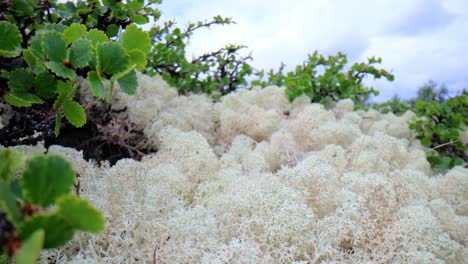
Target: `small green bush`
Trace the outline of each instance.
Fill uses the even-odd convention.
[[[416,133],[416,137],[421,140],[421,143],[431,149],[427,154],[427,158],[433,168],[443,170],[468,162],[468,157],[464,154],[468,147],[461,141],[460,134],[467,129],[468,117],[468,92],[461,95],[448,99],[443,102],[433,101],[425,101],[417,99],[412,110],[417,114],[418,118],[410,124],[410,129]]]
[[[367,63],[355,63],[347,70],[345,69],[348,61],[346,55],[342,53],[327,58],[315,51],[302,65],[297,65],[294,71],[283,73],[285,64],[282,64],[277,72],[270,70],[266,79],[264,81],[265,73],[261,71],[257,73],[259,78],[251,83],[254,85],[259,85],[263,87],[270,85],[285,86],[287,95],[291,101],[302,94],[306,94],[315,103],[321,103],[327,105],[332,102],[347,98],[351,98],[356,104],[361,104],[368,100],[371,94],[377,95],[379,92],[371,87],[367,87],[362,83],[364,78],[370,75],[377,79],[383,77],[390,81],[394,79],[393,75],[383,69],[378,69],[372,65],[382,62],[381,58],[369,58]]]
[[[163,26],[158,26],[154,27],[150,30],[150,34],[153,38],[154,44],[146,71],[149,75],[160,74],[171,85],[177,88],[180,94],[193,93],[205,93],[217,98],[248,84],[246,77],[252,74],[252,68],[247,62],[253,58],[249,55],[245,56],[240,55],[239,51],[246,47],[238,45],[228,45],[216,51],[210,52],[194,58],[189,61],[186,57],[186,47],[190,39],[194,32],[202,28],[208,28],[214,25],[227,25],[235,23],[232,19],[215,16],[212,20],[194,23],[191,23],[184,29],[177,27],[174,21],[165,22]]]

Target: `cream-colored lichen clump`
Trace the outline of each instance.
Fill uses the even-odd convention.
[[[370,111],[353,111],[352,100],[342,100],[329,110],[303,96],[289,104],[283,88],[273,87],[236,91],[215,103],[203,95],[180,96],[160,78],[139,75],[140,86],[134,98],[117,93],[113,107],[123,109],[130,120],[145,132],[147,144],[159,151],[140,160],[121,160],[112,167],[85,162],[78,151],[54,146],[48,152],[65,154],[80,174],[81,194],[102,211],[106,218],[106,230],[100,235],[77,234],[74,240],[62,248],[43,252],[41,263],[466,263],[468,256],[468,169],[457,167],[443,174],[433,172],[425,158],[425,150],[418,141],[413,139],[406,123],[415,115],[409,112],[401,117]]]

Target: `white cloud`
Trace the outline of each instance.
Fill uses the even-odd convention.
[[[161,7],[163,14],[162,20],[174,19],[184,26],[190,21],[199,21],[218,15],[234,18],[237,24],[223,27],[214,27],[210,30],[203,30],[195,34],[188,49],[189,55],[197,55],[220,48],[229,43],[247,45],[254,58],[252,65],[258,69],[277,68],[283,61],[291,68],[305,60],[308,54],[316,50],[323,54],[332,55],[339,51],[345,52],[351,62],[362,61],[371,56],[382,57],[385,69],[392,69],[396,76],[396,82],[390,83],[381,81],[369,82],[381,91],[380,101],[396,93],[405,98],[413,96],[417,88],[429,79],[446,83],[450,89],[460,89],[468,86],[465,63],[468,53],[466,41],[468,34],[468,5],[466,0],[412,0],[353,1],[341,0],[317,0],[311,1],[297,0],[281,1],[277,0],[235,1],[219,0],[215,1],[203,0],[166,0]]]

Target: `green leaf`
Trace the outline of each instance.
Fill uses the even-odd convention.
[[[54,101],[53,109],[55,110],[60,106],[66,102],[72,100],[76,90],[76,86],[72,85],[69,80],[65,82],[61,81],[58,81],[57,88],[57,93],[59,94],[55,102]]]
[[[98,45],[97,50],[97,71],[98,75],[103,75],[100,73],[106,73],[112,77],[112,75],[121,72],[125,71],[129,66],[129,61],[128,57],[125,53],[124,49],[118,44],[113,42],[103,42]]]
[[[10,93],[4,97],[4,98],[7,103],[14,106],[19,107],[31,107],[32,105],[32,103],[26,100],[24,100],[15,96]]]
[[[68,101],[63,104],[63,106],[62,111],[67,119],[73,126],[78,127],[82,127],[86,122],[86,116],[85,111],[82,106],[78,103],[74,101]]]
[[[12,91],[7,95],[13,96],[14,98],[19,100],[23,102],[26,102],[31,104],[38,103],[38,104],[43,103],[42,99],[41,99],[36,95],[28,92],[20,91]]]
[[[33,85],[33,77],[31,72],[25,69],[17,69],[9,73],[8,80],[7,84],[10,89],[10,93],[4,98],[8,103],[13,105],[22,107],[23,105],[28,107],[35,103],[43,103],[42,99],[38,97],[38,96],[34,94],[29,92]]]
[[[46,32],[40,31],[33,36],[31,38],[29,42],[30,42],[30,48],[29,48],[34,55],[42,62],[45,62],[44,47],[43,48],[44,37],[44,33]]]
[[[15,10],[18,16],[29,16],[34,15],[34,11],[33,6],[32,6],[30,1],[24,0],[13,0],[13,1],[15,5]]]
[[[112,82],[117,80],[123,77],[132,71],[134,71],[136,64],[132,64],[132,65],[128,67],[123,71],[117,73],[111,76],[110,81]]]
[[[57,202],[59,209],[59,213],[67,222],[69,224],[75,229],[86,232],[98,233],[104,230],[105,224],[105,220],[102,214],[87,201],[82,199],[80,199],[73,194],[61,196]]]
[[[33,84],[33,76],[31,72],[25,69],[20,68],[14,70],[9,73],[8,83],[7,84],[11,91],[22,92],[27,92],[32,88]]]
[[[65,18],[69,18],[73,17],[76,13],[76,8],[74,3],[72,2],[66,2],[65,4],[61,3],[57,5],[57,10],[60,15]]]
[[[108,41],[108,39],[107,35],[103,32],[99,30],[95,29],[91,29],[87,34],[86,32],[85,38],[91,41],[93,46],[96,47],[99,43]]]
[[[128,51],[135,49],[139,50],[145,54],[149,53],[151,48],[151,40],[147,32],[144,31],[132,23],[131,25],[127,26],[127,27],[122,35],[122,46]]]
[[[113,37],[117,36],[117,35],[119,31],[119,27],[117,25],[113,24],[112,24],[108,26],[107,27],[107,28],[106,32],[109,37]]]
[[[19,226],[18,230],[19,236],[21,240],[27,239],[29,237],[35,232],[41,229],[45,231],[44,248],[52,248],[61,246],[65,244],[73,238],[74,232],[72,227],[61,217],[56,213],[38,213],[28,218]]]
[[[17,57],[21,52],[21,40],[22,40],[20,32],[17,26],[7,21],[0,21],[0,57],[4,57],[9,58]]]
[[[93,93],[93,95],[99,98],[103,99],[105,96],[105,89],[103,83],[98,76],[95,71],[93,71],[88,73],[88,83]]]
[[[45,25],[43,29],[47,31],[52,31],[60,33],[62,33],[66,30],[67,26],[63,24],[58,24],[54,22],[55,23],[45,23]]]
[[[18,208],[17,202],[17,198],[11,188],[11,187],[10,183],[2,179],[0,179],[0,208],[3,208],[6,212],[10,220],[14,223],[19,223],[21,219],[21,215]]]
[[[122,91],[130,95],[133,95],[135,92],[138,85],[138,83],[136,73],[135,71],[132,71],[123,77],[117,80]]]
[[[69,51],[69,58],[72,65],[77,68],[81,68],[88,65],[88,64],[91,60],[93,55],[92,50],[92,46],[91,41],[85,39],[81,39],[72,43],[72,44]]]
[[[46,207],[54,203],[59,196],[70,192],[73,184],[74,183],[75,173],[68,162],[58,155],[52,155],[50,156],[38,156],[31,159],[27,162],[27,166],[23,174],[20,182],[23,189],[23,194],[25,199],[35,205],[38,205]]]
[[[38,229],[24,241],[23,241],[21,246],[19,252],[16,257],[16,264],[32,264],[37,263],[41,251],[44,244],[44,240],[45,236],[44,230]]]
[[[48,98],[48,99],[52,98],[56,95],[56,91],[57,81],[52,75],[47,72],[41,72],[35,77],[34,82],[34,86],[36,90],[36,93],[43,98]]]
[[[436,169],[440,169],[444,170],[450,168],[451,158],[449,157],[445,157],[441,158],[438,162],[433,168]]]
[[[27,50],[23,50],[23,57],[26,62],[31,69],[33,73],[38,73],[45,70],[45,67],[39,58],[37,58],[35,54],[29,49],[25,49]]]
[[[143,8],[144,4],[144,0],[132,0],[130,4],[130,8],[131,8],[133,12],[137,12],[139,11]]]
[[[129,54],[130,64],[135,64],[137,69],[141,71],[143,71],[144,70],[147,63],[147,58],[145,54],[139,50],[135,50],[137,49],[126,52]]]
[[[66,29],[65,30],[63,33],[63,35],[68,44],[69,44],[77,40],[83,36],[86,32],[86,26],[81,24],[74,23]]]
[[[453,166],[459,166],[463,164],[463,162],[464,162],[462,158],[458,157],[457,157],[453,159]]]
[[[135,15],[131,17],[131,20],[135,23],[141,25],[148,23],[149,21],[148,17],[141,15]]]
[[[46,66],[51,70],[58,76],[70,79],[76,77],[76,72],[73,70],[65,66],[62,62],[50,61],[48,62],[46,62]]]
[[[45,54],[49,59],[50,60],[61,64],[65,59],[67,54],[67,44],[59,32],[55,31],[49,31],[44,34],[44,41],[43,45]]]
[[[5,149],[0,152],[0,179],[2,179],[6,181],[6,182],[10,182],[14,174],[18,169],[23,162],[24,158],[22,153],[20,152],[14,151],[7,149]]]

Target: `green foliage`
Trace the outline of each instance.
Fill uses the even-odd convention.
[[[3,36],[0,40],[0,56],[8,58],[15,57],[19,55],[21,51],[21,36],[19,31],[17,27],[13,24],[9,22],[5,21],[0,21],[0,36]]]
[[[75,175],[73,170],[69,164],[63,161],[62,157],[56,156],[52,156],[48,157],[40,156],[28,161],[27,166],[21,177],[21,185],[24,191],[24,196],[25,200],[33,205],[36,205],[46,207],[50,205],[56,201],[58,197],[71,191],[69,187],[73,184]],[[55,184],[49,184],[53,182]]]
[[[204,54],[189,60],[186,57],[186,47],[190,39],[194,32],[202,28],[208,28],[214,25],[226,25],[234,23],[232,19],[216,16],[210,21],[191,23],[184,29],[177,27],[174,21],[165,22],[163,26],[159,26],[153,27],[150,31],[150,35],[153,39],[154,45],[149,57],[149,61],[145,72],[151,75],[157,74],[161,74],[166,81],[171,85],[177,87],[180,94],[185,94],[190,92],[211,94],[213,98],[222,95],[224,95],[237,89],[238,87],[247,85],[246,77],[252,73],[252,68],[247,62],[252,59],[250,55],[246,56],[242,56],[239,52],[246,47],[237,45],[228,45],[216,51]]]
[[[18,179],[16,171],[22,164],[22,155],[5,148],[0,153],[0,217],[0,221],[6,223],[9,230],[2,237],[0,248],[0,256],[12,258],[16,255],[16,263],[35,263],[42,248],[53,248],[63,245],[72,239],[75,232],[80,231],[98,233],[104,229],[105,220],[101,213],[87,201],[78,198],[72,191],[75,175],[69,163],[61,157],[56,155],[46,156],[42,155],[34,157],[27,162],[26,167]]]
[[[443,102],[447,99],[448,95],[448,90],[446,86],[442,84],[438,89],[437,87],[437,83],[431,80],[429,80],[429,81],[419,88],[417,92],[417,99],[428,102],[432,101]],[[414,104],[414,100],[412,103]]]
[[[448,98],[448,88],[444,85],[439,86],[433,81],[429,81],[418,89],[416,99],[402,100],[396,95],[386,102],[378,104],[370,104],[371,107],[383,113],[391,112],[395,114],[400,115],[409,110],[415,113],[417,117],[410,123],[409,127],[422,144],[430,149],[427,153],[427,159],[433,168],[437,170],[446,170],[458,165],[468,162],[468,157],[464,154],[468,147],[461,142],[460,133],[467,129],[468,115],[468,92],[464,91],[452,98]]]
[[[367,63],[355,63],[346,71],[347,58],[345,54],[339,53],[335,56],[329,56],[326,58],[315,51],[313,54],[308,56],[308,60],[301,65],[297,65],[294,71],[283,73],[285,64],[282,64],[277,72],[270,70],[266,79],[264,81],[265,73],[262,71],[256,74],[260,77],[256,80],[252,81],[252,85],[259,85],[263,87],[271,85],[285,86],[287,95],[291,101],[302,94],[306,94],[314,102],[322,103],[326,105],[333,101],[350,98],[357,104],[361,104],[367,100],[371,94],[377,95],[378,91],[370,87],[364,86],[362,82],[365,77],[369,75],[377,79],[383,77],[390,81],[394,80],[394,76],[383,69],[377,69],[372,64],[381,63],[381,58],[369,58]]]
[[[468,147],[460,140],[460,133],[467,129],[468,117],[468,92],[461,95],[448,99],[443,102],[433,101],[424,101],[416,98],[413,110],[419,117],[410,124],[410,128],[416,133],[416,137],[421,140],[421,143],[431,149],[428,153],[427,158],[433,168],[443,170],[468,162],[468,157],[464,154]]]
[[[8,104],[18,107],[30,107],[34,104],[45,104],[58,113],[63,113],[65,117],[73,126],[80,127],[86,123],[85,111],[75,98],[77,76],[87,79],[95,97],[111,99],[115,82],[119,83],[123,91],[132,94],[136,91],[137,84],[135,69],[144,70],[147,63],[147,56],[151,49],[151,39],[147,33],[132,23],[146,23],[150,17],[158,19],[161,13],[151,5],[160,1],[152,1],[146,4],[140,0],[129,1],[125,3],[118,1],[105,1],[91,0],[61,3],[54,1],[24,0],[8,0],[0,2],[0,70],[2,74],[0,78],[0,94]],[[55,130],[57,136],[60,129],[62,114],[57,114]],[[104,81],[110,81],[109,89],[105,89]],[[118,40],[120,30],[125,30]]]
[[[23,242],[18,254],[16,257],[16,263],[18,264],[22,264],[35,263],[38,258],[43,247],[44,237],[45,235],[44,230],[40,229],[36,231],[28,238],[28,239]]]
[[[377,104],[373,104],[371,105],[374,109],[383,113],[389,113],[389,112],[393,113],[397,115],[401,115],[403,114],[412,107],[410,103],[403,101],[396,95],[394,95],[390,100],[383,103]]]

